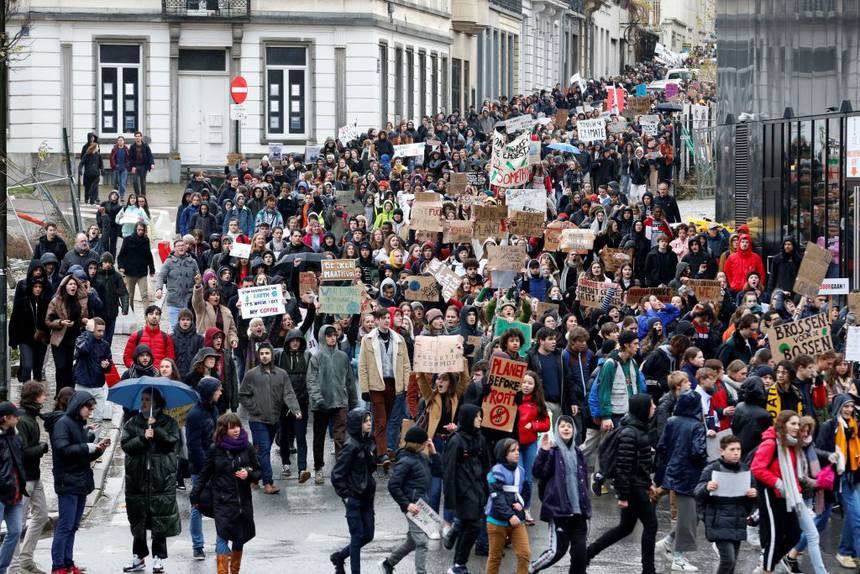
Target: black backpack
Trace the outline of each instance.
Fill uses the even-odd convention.
[[[615,479],[617,456],[617,447],[621,434],[625,428],[619,425],[612,430],[604,437],[599,446],[598,452],[600,472],[605,479]]]

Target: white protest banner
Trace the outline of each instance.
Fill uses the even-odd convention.
[[[606,122],[601,118],[586,120],[581,120],[577,121],[576,127],[579,140],[583,142],[602,141],[606,138]]]
[[[319,289],[320,311],[324,313],[339,315],[351,315],[361,313],[361,303],[364,290],[359,286],[334,286],[320,285]]]
[[[424,157],[425,145],[424,141],[419,143],[407,144],[393,146],[394,148],[394,158],[401,157]]]
[[[283,143],[268,143],[268,154],[270,162],[278,161],[282,161],[282,151]]]
[[[139,222],[143,222],[143,218],[140,216],[132,212],[126,212],[124,210],[122,216],[118,222],[119,224],[124,225],[130,225],[135,224]]]
[[[453,372],[458,373],[463,372],[464,362],[463,338],[459,335],[448,335],[446,336],[419,336],[415,337],[413,371],[420,373],[432,373],[436,374]]]
[[[239,289],[238,292],[241,304],[241,310],[243,319],[248,319],[258,317],[266,317],[285,313],[285,303],[281,284],[276,284]]]
[[[314,163],[319,156],[322,149],[322,145],[305,145],[305,154],[304,163],[309,164]]]
[[[718,488],[709,495],[728,498],[745,497],[748,490],[752,488],[751,483],[751,471],[732,472],[714,471],[710,479],[718,484]]]
[[[715,436],[707,438],[706,441],[707,457],[709,461],[717,460],[720,457],[719,450],[720,441],[722,437],[732,433],[730,428],[722,431],[717,432]]]
[[[849,292],[849,278],[825,278],[821,284],[818,295],[847,295]]]
[[[590,229],[571,228],[562,230],[559,239],[559,250],[565,252],[578,251],[587,252],[593,248],[594,239],[596,235],[594,231]]]
[[[709,127],[709,107],[695,104],[690,107],[692,119],[694,129],[699,129]]]
[[[506,205],[508,209],[508,216],[512,215],[516,211],[525,211],[545,213],[547,208],[547,193],[545,188],[538,189],[507,189],[505,192]]]
[[[825,314],[821,313],[789,322],[775,325],[766,331],[774,361],[778,362],[784,359],[791,360],[802,354],[816,356],[833,349],[831,334],[831,326]]]
[[[321,281],[342,281],[346,280],[350,281],[355,278],[356,260],[352,259],[336,259],[332,260],[325,260],[321,262]]]
[[[424,499],[419,499],[415,504],[419,507],[419,511],[416,515],[410,512],[406,513],[407,518],[419,527],[423,532],[429,536],[440,533],[443,525],[443,520]]]
[[[437,259],[433,259],[428,265],[427,270],[431,273],[442,288],[443,299],[446,301],[454,297],[461,283],[461,278],[450,269]]]
[[[579,87],[582,94],[586,94],[585,93],[587,86],[586,81],[581,77],[579,73],[575,73],[570,79],[569,85],[573,86],[575,83]]]
[[[505,120],[504,125],[508,133],[512,133],[517,131],[530,130],[537,121],[529,114],[525,114]]]
[[[530,171],[528,160],[531,141],[529,132],[524,133],[513,141],[506,144],[506,137],[494,129],[493,134],[493,148],[491,160],[491,183],[496,186],[508,188],[521,186],[527,182]]]
[[[850,326],[848,329],[845,350],[845,359],[848,361],[860,361],[860,326]]]
[[[642,133],[648,135],[655,136],[658,134],[659,126],[659,115],[644,115],[639,117],[639,123],[642,129]]]
[[[251,251],[251,244],[241,243],[235,240],[232,244],[230,252],[230,256],[240,258],[249,259]]]
[[[359,134],[359,130],[356,126],[348,125],[338,129],[338,139],[344,147],[349,143],[357,138]]]

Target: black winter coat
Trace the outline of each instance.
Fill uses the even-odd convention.
[[[662,284],[667,286],[675,277],[676,271],[678,263],[678,259],[674,252],[669,248],[666,253],[659,252],[658,247],[654,247],[648,254],[645,259],[645,265],[643,273],[643,277],[648,287],[656,287]]]
[[[180,376],[184,377],[191,371],[192,365],[192,361],[195,355],[203,346],[204,338],[197,331],[193,321],[188,331],[183,331],[175,324],[171,335],[173,340],[175,359]]]
[[[155,268],[148,236],[139,237],[136,233],[124,238],[117,259],[117,268],[123,270],[124,274],[131,277],[144,277],[148,274],[155,274]]]
[[[740,439],[743,458],[753,451],[761,442],[761,436],[764,431],[771,426],[772,419],[766,408],[767,395],[762,380],[758,377],[750,377],[742,383],[741,392],[744,400],[736,406],[735,413],[732,418],[731,425],[732,433]]]
[[[445,504],[445,508],[452,509],[456,517],[465,520],[482,519],[488,495],[488,490],[486,477],[492,466],[491,462],[490,449],[484,436],[474,428],[474,420],[480,408],[471,404],[462,404],[459,409],[458,429],[447,442],[444,455],[444,469],[443,473]]]
[[[756,503],[756,498],[742,497],[728,497],[713,496],[706,487],[714,471],[735,473],[750,470],[743,462],[732,466],[720,459],[710,462],[703,470],[695,490],[695,496],[703,509],[703,519],[707,541],[745,541],[747,536],[747,518],[752,511]],[[751,478],[751,488],[754,487],[754,479]]]
[[[434,454],[429,456],[403,448],[398,451],[397,460],[389,480],[388,489],[395,502],[399,505],[402,512],[406,512],[409,504],[414,503],[421,499],[429,504],[432,477],[442,477],[442,469],[440,455]]]
[[[180,432],[177,422],[163,411],[155,415],[154,438],[149,440],[143,436],[148,427],[148,413],[140,413],[127,421],[122,430],[121,446],[125,454],[125,494],[126,510],[132,534],[136,538],[145,538],[147,530],[151,530],[153,534],[168,537],[178,535],[181,531],[181,525],[176,497],[177,455],[180,442]]]
[[[220,383],[214,377],[206,377],[198,383],[196,389],[201,398],[196,405],[190,410],[186,418],[185,433],[191,475],[200,474],[206,462],[206,454],[212,443],[212,438],[219,413],[217,405],[212,403],[212,399]]]
[[[40,463],[41,459],[48,449],[47,443],[41,442],[41,430],[38,422],[40,410],[40,405],[33,403],[22,403],[21,407],[26,413],[19,418],[17,429],[22,443],[24,472],[26,481],[34,481],[40,479]]]
[[[630,402],[630,411],[622,419],[620,424],[621,428],[617,441],[614,483],[615,489],[619,500],[629,500],[631,492],[634,488],[646,489],[652,485],[651,477],[653,466],[653,449],[648,424],[648,415],[651,401],[650,396],[643,394],[633,396]]]
[[[22,442],[15,429],[0,431],[0,504],[9,505],[19,501],[21,496],[26,495],[25,469],[23,463]]]
[[[90,463],[100,457],[102,453],[98,449],[91,452],[88,445],[90,436],[85,426],[86,421],[79,416],[80,408],[94,397],[86,391],[78,391],[72,397],[64,415],[54,422],[51,432],[51,448],[53,456],[53,471],[55,492],[59,495],[69,495],[86,496],[95,489],[93,474]]]
[[[29,293],[28,286],[20,296],[16,293],[9,322],[9,346],[14,348],[23,343],[31,345],[35,344],[34,336],[39,330],[47,336],[51,332],[45,323],[48,306],[51,298],[50,294],[51,288],[45,280],[42,293],[38,298]]]
[[[796,246],[794,250],[790,255],[783,251],[775,256],[771,263],[771,269],[768,275],[767,290],[772,293],[776,288],[786,291],[792,291],[794,287],[794,283],[799,269],[803,254],[798,252]]]
[[[376,484],[374,476],[376,465],[372,435],[363,435],[362,426],[365,417],[370,416],[370,412],[361,408],[354,408],[347,414],[347,428],[348,438],[336,462],[331,474],[331,482],[337,493],[342,499],[353,498],[368,501],[372,501],[375,496]]]
[[[717,357],[724,365],[728,365],[735,360],[740,360],[744,363],[749,364],[752,358],[755,348],[751,348],[750,344],[741,335],[738,331],[735,331],[729,339],[718,349]]]
[[[104,305],[105,313],[105,317],[113,319],[116,318],[121,310],[124,314],[128,314],[129,304],[129,294],[121,275],[115,269],[105,270],[100,268],[97,272],[94,284],[96,290]]]
[[[213,444],[207,452],[205,464],[191,495],[191,502],[195,503],[204,485],[211,484],[213,496],[214,517],[217,535],[221,538],[229,541],[244,543],[255,537],[255,528],[251,490],[251,484],[259,482],[262,476],[258,457],[251,443],[244,450],[230,451]],[[245,468],[248,472],[248,478],[242,481],[235,476],[235,471]]]
[[[660,437],[656,450],[658,457],[666,463],[658,468],[654,481],[667,490],[671,490],[683,495],[692,496],[702,470],[707,462],[706,430],[702,417],[701,397],[694,391],[687,391],[679,396],[672,416],[668,421],[663,433]]]

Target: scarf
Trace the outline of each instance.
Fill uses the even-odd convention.
[[[249,444],[248,434],[243,428],[237,438],[232,438],[228,435],[225,435],[220,441],[218,446],[223,449],[228,451],[235,452],[241,451],[247,448]]]
[[[844,454],[846,461],[846,470],[851,472],[852,474],[860,468],[860,437],[858,437],[858,426],[855,418],[851,417],[847,422],[841,416],[837,416],[838,424],[836,431],[835,443],[838,450]],[[846,434],[846,427],[850,429]]]
[[[574,514],[581,514],[578,486],[578,476],[579,462],[577,456],[576,447],[573,439],[568,443],[556,435],[555,443],[564,462],[566,479],[565,484],[568,497]]]
[[[804,505],[801,493],[798,487],[798,480],[804,476],[803,469],[798,456],[796,463],[792,464],[791,454],[788,448],[777,442],[779,468],[783,485],[787,512],[794,512],[795,507],[800,507]]]

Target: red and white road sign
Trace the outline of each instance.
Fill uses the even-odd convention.
[[[246,100],[248,91],[248,86],[246,81],[243,76],[239,75],[232,79],[230,87],[230,94],[233,100],[237,104],[241,104]]]

